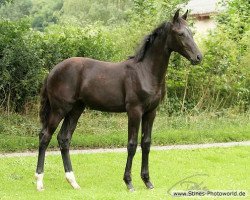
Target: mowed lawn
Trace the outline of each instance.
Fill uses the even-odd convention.
[[[231,147],[229,148],[216,148],[188,150],[152,151],[150,155],[150,163],[151,179],[155,186],[154,190],[147,190],[140,178],[141,151],[138,151],[134,159],[133,172],[133,182],[136,190],[133,194],[127,191],[122,180],[126,158],[126,153],[102,153],[90,154],[72,155],[72,161],[76,177],[81,188],[80,190],[73,190],[64,178],[63,166],[60,156],[46,156],[45,175],[44,179],[45,189],[43,192],[37,192],[35,185],[34,174],[37,157],[22,157],[0,158],[0,199],[8,199],[12,200],[17,199],[47,199],[51,200],[56,199],[106,199],[151,199],[173,199],[167,192],[172,186],[177,185],[172,189],[180,189],[184,190],[191,187],[205,188],[211,190],[244,190],[250,192],[250,147]],[[180,184],[175,184],[184,179],[192,183]],[[246,198],[239,199],[250,199],[250,195]],[[211,200],[217,198],[207,198]],[[183,198],[174,198],[178,200]]]

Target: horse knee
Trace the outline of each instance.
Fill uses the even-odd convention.
[[[137,142],[129,142],[127,146],[128,154],[132,156],[134,156],[136,151],[137,146]]]
[[[47,133],[40,133],[39,138],[40,138],[39,143],[39,147],[42,148],[46,148],[48,145],[52,137],[52,135],[46,132]]]
[[[42,129],[39,134],[39,141],[41,141],[44,134],[46,134],[46,129]]]
[[[144,141],[143,140],[141,144],[142,152],[147,153],[151,152],[150,151],[151,141],[151,139],[148,139]]]
[[[69,149],[70,143],[71,138],[69,137],[64,137],[62,136],[64,135],[58,134],[57,138],[60,149]]]

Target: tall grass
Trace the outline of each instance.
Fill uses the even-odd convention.
[[[160,114],[156,117],[153,129],[153,145],[186,144],[200,143],[217,142],[237,141],[250,140],[250,113],[236,115],[228,112],[223,114],[213,113],[204,113],[197,115],[166,116],[165,114]],[[71,148],[80,148],[117,147],[126,146],[127,142],[127,118],[126,114],[104,114],[100,112],[92,111],[87,110],[82,116],[79,121],[71,143]],[[38,146],[38,134],[40,130],[39,120],[37,115],[22,115],[14,113],[9,115],[1,112],[0,123],[0,151],[4,152],[13,151],[35,150]],[[53,137],[49,148],[57,148],[58,145],[55,137]],[[60,124],[59,126],[56,132],[60,130]]]

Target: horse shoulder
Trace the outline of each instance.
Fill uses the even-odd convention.
[[[154,107],[158,106],[159,103],[161,98],[161,86],[160,86],[156,84],[154,79],[149,72],[144,72],[146,71],[141,70],[143,66],[139,63],[133,64],[134,63],[130,64],[127,64],[126,69],[125,85],[126,97],[126,102],[132,104],[140,104],[144,109],[148,109],[148,108],[153,106]]]

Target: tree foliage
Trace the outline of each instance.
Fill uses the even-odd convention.
[[[163,0],[110,0],[106,1],[68,0],[23,0],[21,1],[11,1],[1,4],[0,13],[1,18],[0,23],[0,106],[6,110],[22,111],[27,103],[37,98],[43,79],[51,68],[56,64],[66,58],[74,56],[84,56],[107,61],[122,61],[132,54],[142,38],[159,23],[165,20],[169,20],[178,5],[187,0],[177,0],[173,1]],[[249,62],[250,58],[249,3],[243,0],[231,0],[228,5],[228,9],[216,17],[217,23],[217,28],[201,41],[204,57],[202,64],[195,67],[190,67],[190,63],[176,54],[172,55],[167,77],[168,91],[166,100],[162,106],[162,111],[170,114],[178,112],[188,112],[192,111],[199,112],[205,110],[222,110],[226,108],[237,108],[237,110],[243,111],[249,108],[250,86]]]

